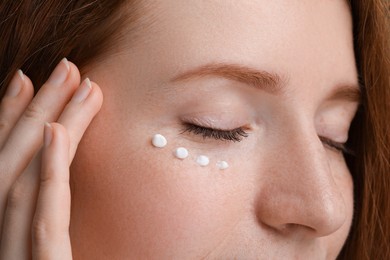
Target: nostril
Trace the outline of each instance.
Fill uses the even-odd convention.
[[[292,223],[284,225],[284,229],[286,230],[290,230],[303,229],[308,232],[316,233],[315,232],[317,231],[311,227],[299,224]]]
[[[316,236],[317,231],[311,227],[299,224],[293,223],[287,223],[289,224],[284,224],[277,227],[273,227],[273,229],[276,229],[276,232],[283,236],[289,236],[289,237],[293,236],[297,239],[303,239],[307,237],[311,237]]]

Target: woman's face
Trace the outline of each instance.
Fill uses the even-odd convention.
[[[117,49],[121,52],[94,66],[87,75],[101,86],[104,96],[103,107],[85,135],[72,166],[72,204],[71,235],[75,259],[96,259],[108,257],[112,259],[316,259],[335,258],[346,240],[353,216],[353,182],[339,145],[347,140],[349,126],[357,108],[356,95],[357,77],[353,49],[351,16],[346,1],[184,1],[167,0],[151,2],[145,15],[144,27],[136,39],[130,33]],[[164,135],[169,142],[165,148],[155,148],[150,141],[156,133]],[[182,161],[172,154],[177,147],[187,147],[190,156]],[[198,155],[208,155],[211,164],[203,167],[195,163]],[[215,164],[221,160],[228,162],[229,168],[221,171]],[[212,132],[211,128],[227,131]]]

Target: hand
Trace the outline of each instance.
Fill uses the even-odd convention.
[[[102,102],[102,93],[99,87],[87,79],[80,84],[80,73],[75,65],[63,59],[57,66],[48,80],[33,98],[33,85],[29,78],[20,71],[14,76],[0,105],[0,234],[1,238],[0,249],[0,259],[72,259],[71,247],[69,234],[70,214],[70,203],[69,168],[83,134],[95,115],[100,109]],[[44,122],[56,122],[50,124]]]

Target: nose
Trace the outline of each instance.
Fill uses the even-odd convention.
[[[278,152],[268,152],[263,165],[259,190],[256,199],[256,215],[259,222],[279,232],[286,233],[298,233],[313,237],[319,237],[328,235],[339,229],[346,220],[346,206],[340,188],[335,181],[334,174],[331,169],[329,160],[322,144],[316,135],[310,137],[302,132],[286,135],[284,141],[276,143],[279,148],[271,149]]]

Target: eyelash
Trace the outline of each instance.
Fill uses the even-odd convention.
[[[204,139],[208,138],[212,138],[216,140],[230,141],[235,142],[239,142],[250,135],[241,127],[230,130],[212,129],[214,128],[205,127],[189,123],[184,123],[184,130],[181,132],[183,133],[187,132],[202,136]],[[354,152],[347,147],[345,143],[341,143],[333,141],[328,138],[320,136],[319,138],[324,145],[331,149],[335,151],[343,154],[354,155]]]
[[[189,123],[184,123],[185,128],[182,133],[188,132],[197,135],[201,135],[204,139],[208,138],[212,138],[218,140],[230,141],[235,142],[239,142],[243,140],[243,138],[244,138],[248,137],[248,133],[241,127],[230,130],[226,130],[216,129],[200,126]]]
[[[355,155],[354,151],[348,148],[345,143],[341,143],[330,140],[329,138],[323,137],[319,136],[321,137],[319,137],[322,143],[331,149],[336,150],[334,151],[342,153],[345,155],[350,155],[354,156]]]

